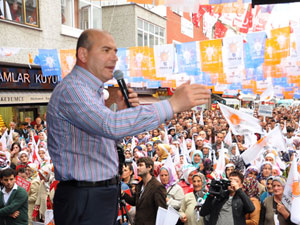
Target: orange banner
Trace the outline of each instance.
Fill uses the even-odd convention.
[[[62,78],[63,78],[70,73],[74,66],[76,62],[76,50],[62,50],[64,49],[60,50],[61,69],[62,74]]]
[[[156,5],[162,5],[166,2],[163,0],[127,0],[127,2],[132,2],[140,4],[152,4],[154,3]]]
[[[283,27],[285,28],[280,28],[271,30],[271,35],[272,39],[274,39],[277,44],[275,50],[277,51],[280,58],[284,58],[290,55],[290,27]]]
[[[151,79],[155,80],[156,76],[155,77],[156,72],[155,67],[154,53],[153,48],[145,47],[131,47],[129,48],[130,56],[130,76],[133,77],[142,77],[146,79]]]
[[[223,73],[222,53],[222,39],[217,39],[215,40],[210,40],[200,41],[200,50],[201,60],[202,70],[203,72],[214,73]]]
[[[272,39],[266,39],[265,52],[265,65],[275,65],[280,63],[281,62],[280,53],[278,50],[279,48],[279,46],[277,42],[274,38],[270,38]]]

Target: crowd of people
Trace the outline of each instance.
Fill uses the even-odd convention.
[[[134,221],[136,225],[147,224],[155,224],[158,207],[166,208],[170,206],[177,210],[180,216],[177,224],[186,224],[190,225],[203,224],[267,224],[293,224],[290,219],[290,212],[282,203],[283,192],[291,162],[297,156],[300,149],[300,107],[289,108],[277,107],[273,109],[273,118],[266,118],[259,116],[256,108],[253,115],[260,119],[264,134],[256,133],[256,140],[248,141],[244,135],[231,135],[229,142],[226,138],[231,128],[219,110],[205,110],[201,112],[190,111],[175,114],[173,119],[161,125],[156,129],[131,137],[125,137],[121,142],[121,146],[125,159],[122,164],[121,187],[121,199],[125,199],[127,212],[123,209],[119,211],[118,224],[125,224]],[[1,187],[0,218],[0,224],[32,224],[32,221],[44,221],[46,209],[53,209],[53,199],[58,182],[54,177],[54,169],[47,147],[47,122],[45,118],[37,117],[33,122],[28,118],[18,124],[11,122],[8,127],[1,129],[0,153]],[[259,165],[246,164],[240,155],[278,125],[282,131],[287,150],[279,149],[271,143],[264,147],[263,160]],[[30,186],[26,192],[16,184],[18,179],[30,181]],[[224,170],[220,173],[220,157],[224,158]]]

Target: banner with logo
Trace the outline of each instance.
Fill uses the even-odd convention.
[[[68,50],[61,49],[60,52],[60,56],[61,68],[62,78],[63,78],[70,73],[76,63],[76,50],[72,50],[68,49]]]
[[[39,51],[38,60],[42,70],[43,76],[50,76],[57,75],[61,80],[61,68],[57,51],[57,49],[39,49]]]
[[[196,42],[186,42],[188,43],[176,44],[176,48],[178,64],[178,73],[185,73],[189,75],[195,75],[199,74],[200,70],[198,63],[200,61],[199,57],[197,53],[197,46],[198,48],[200,47],[196,45]]]
[[[214,40],[210,40],[200,41],[200,46],[201,64],[201,68],[203,72],[212,73],[222,73],[223,71],[222,52],[222,39],[218,39]]]
[[[173,74],[174,70],[174,45],[172,44],[166,44],[164,45],[155,45],[154,48],[155,65],[156,69],[156,77],[165,77],[165,75],[169,74]]]

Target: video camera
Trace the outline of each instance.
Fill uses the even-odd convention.
[[[223,179],[221,180],[217,180],[213,179],[211,182],[209,190],[209,193],[215,196],[217,197],[215,198],[221,199],[225,198],[229,192],[228,188],[231,184],[231,181]]]

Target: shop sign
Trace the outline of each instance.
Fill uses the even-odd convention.
[[[12,93],[6,92],[0,92],[0,105],[13,104],[22,104],[41,103],[48,103],[50,99],[51,95],[51,93],[50,92],[44,93],[39,92],[37,93],[34,92],[30,93],[23,91],[25,92],[10,92]]]
[[[47,89],[52,90],[59,83],[58,76],[51,76],[43,77],[41,69],[32,69],[24,67],[18,67],[0,66],[0,89],[27,89],[25,90],[32,89]]]

